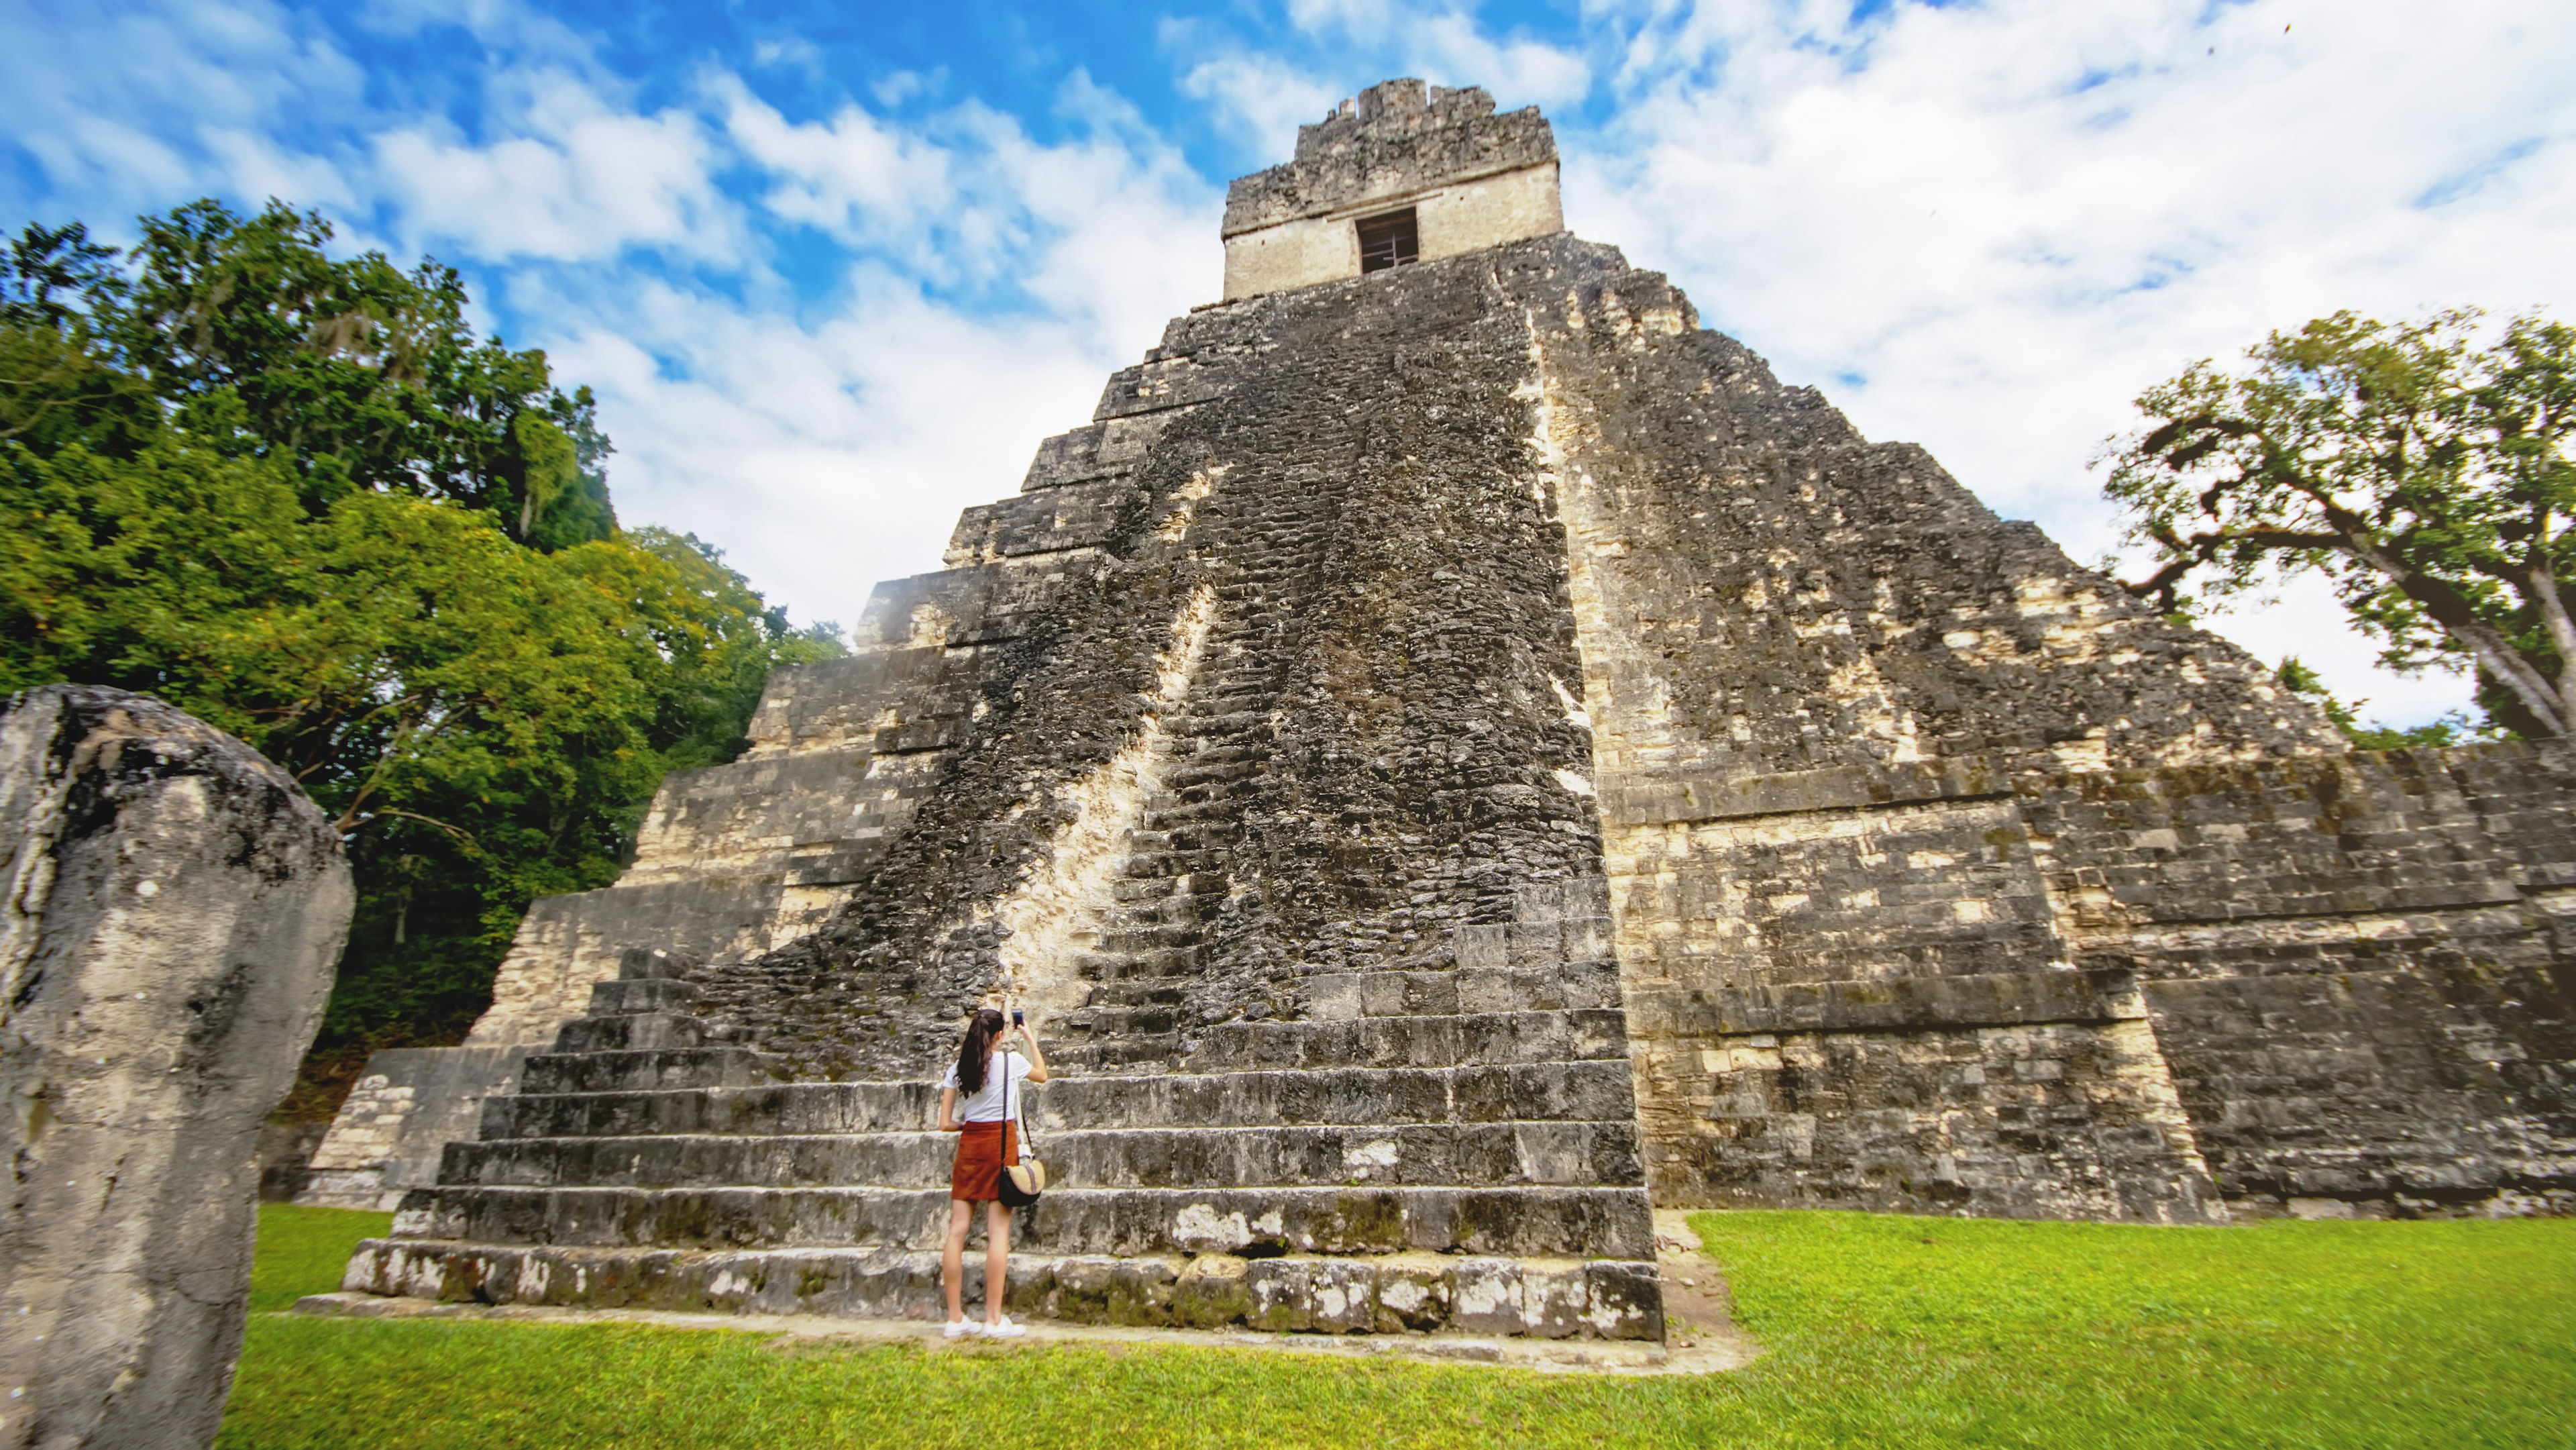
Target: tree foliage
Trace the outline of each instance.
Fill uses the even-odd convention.
[[[652,529],[617,529],[588,392],[556,389],[543,354],[471,338],[456,274],[429,264],[404,273],[376,254],[330,259],[326,225],[276,205],[248,222],[204,202],[144,222],[130,259],[93,244],[79,227],[26,229],[11,250],[0,309],[0,691],[63,679],[153,693],[243,737],[291,773],[339,822],[357,874],[360,904],[321,1051],[456,1038],[488,999],[493,970],[531,898],[610,882],[664,772],[731,759],[770,668],[839,653],[832,626],[797,632],[699,540]]]
[[[514,539],[548,549],[609,536],[615,528],[601,465],[608,452],[586,387],[566,394],[553,385],[544,353],[476,339],[464,315],[469,299],[456,272],[428,260],[406,273],[378,252],[331,259],[329,223],[274,202],[250,219],[208,200],[140,221],[140,240],[124,261],[90,241],[83,226],[29,227],[14,242],[0,316],[31,361],[13,373],[0,436],[20,435],[39,450],[77,440],[110,454],[130,454],[152,431],[133,432],[131,402],[153,399],[144,421],[167,423],[208,449],[281,462],[310,511],[353,491],[394,490],[490,511]]]
[[[2383,661],[2399,670],[2441,665],[2474,669],[2491,720],[2523,735],[2567,736],[2576,723],[2576,627],[2568,596],[2576,520],[2576,328],[2530,314],[2495,325],[2465,309],[2397,325],[2340,313],[2270,337],[2248,352],[2251,368],[2231,374],[2204,361],[2137,399],[2149,426],[2110,445],[2108,494],[2127,509],[2130,538],[2154,547],[2160,568],[2131,589],[2176,609],[2190,597],[2213,602],[2289,573],[2325,574],[2353,619],[2383,645]]]
[[[2362,723],[2358,711],[2369,703],[2365,700],[2344,701],[2331,693],[2317,673],[2294,655],[2284,658],[2276,673],[2276,681],[2290,693],[2310,699],[2356,749],[2379,750],[2412,747],[2445,747],[2480,737],[2483,733],[2466,720],[2465,713],[2456,711],[2431,722],[2404,728]]]

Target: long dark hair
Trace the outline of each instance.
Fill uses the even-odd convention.
[[[988,1007],[978,1010],[970,1020],[958,1059],[957,1076],[961,1089],[970,1096],[983,1089],[994,1042],[1004,1028],[1004,1017],[998,1009]]]

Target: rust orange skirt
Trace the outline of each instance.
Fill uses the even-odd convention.
[[[952,1199],[974,1202],[998,1201],[1000,1176],[1005,1165],[1016,1158],[1016,1125],[1008,1122],[971,1122],[962,1126],[951,1181]]]

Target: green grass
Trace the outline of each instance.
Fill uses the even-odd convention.
[[[289,1309],[302,1295],[336,1291],[354,1245],[361,1239],[389,1233],[392,1214],[262,1203],[258,1212],[258,1238],[252,1276],[250,1306],[253,1313]]]
[[[1303,1360],[1225,1350],[778,1348],[751,1334],[628,1327],[254,1318],[221,1447],[594,1447],[1061,1446],[1492,1445],[2576,1446],[2576,1221],[2279,1224],[2195,1230],[1789,1213],[1730,1213],[1694,1219],[1736,1289],[1740,1319],[1772,1352],[1750,1371],[1700,1378],[1611,1379],[1405,1364]],[[336,1283],[338,1249],[382,1227],[382,1216],[266,1210],[258,1291],[269,1304]]]

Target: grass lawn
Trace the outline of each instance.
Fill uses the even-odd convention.
[[[2223,1229],[2175,1229],[1771,1212],[1699,1215],[1693,1222],[1733,1283],[1740,1322],[1771,1350],[1753,1369],[1709,1378],[1607,1379],[1464,1367],[1296,1360],[1246,1351],[983,1348],[930,1354],[908,1347],[772,1349],[759,1335],[595,1325],[564,1327],[255,1316],[220,1445],[225,1450],[283,1447],[902,1447],[1453,1446],[1940,1444],[2576,1447],[2576,1221],[2267,1224]],[[255,1305],[280,1308],[297,1293],[333,1289],[348,1245],[385,1227],[385,1216],[264,1207]]]

